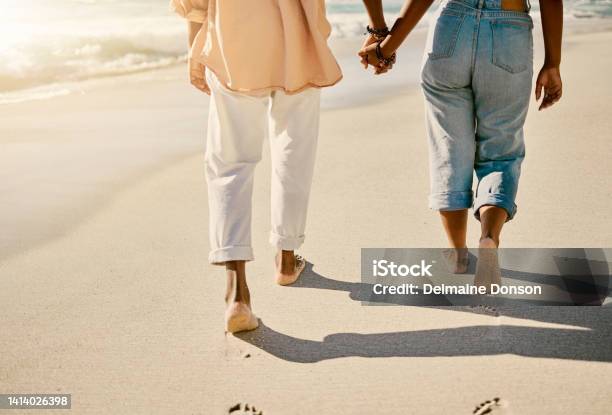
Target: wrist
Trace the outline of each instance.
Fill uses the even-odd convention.
[[[560,59],[557,59],[545,58],[544,65],[543,63],[543,68],[550,69],[559,69],[560,65]]]
[[[389,31],[387,27],[377,28],[367,25],[366,30],[367,34],[376,39],[379,41],[381,41],[387,37],[389,33]]]
[[[374,29],[380,30],[378,29],[385,29],[386,31],[387,27],[388,27],[384,18],[379,19],[381,20],[370,20],[369,26]]]
[[[392,45],[390,36],[387,36],[380,44],[380,49],[382,53],[385,57],[388,57],[392,55],[396,52],[396,48]]]
[[[382,42],[378,42],[376,45],[376,49],[375,49],[377,60],[378,58],[379,63],[387,67],[391,67],[396,61],[396,54],[392,53],[388,55],[384,53],[381,46]]]

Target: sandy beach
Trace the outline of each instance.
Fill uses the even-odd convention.
[[[370,98],[365,86],[349,95],[359,82],[357,62],[344,69],[346,78],[336,91],[325,92],[317,163],[303,254],[311,264],[297,285],[282,288],[273,283],[273,250],[267,243],[269,223],[269,150],[257,170],[254,204],[253,239],[256,259],[248,269],[254,309],[262,323],[256,331],[231,337],[223,334],[224,271],[207,264],[208,239],[207,200],[203,161],[207,98],[188,85],[184,66],[100,81],[85,92],[43,100],[0,106],[0,185],[4,193],[0,209],[0,315],[0,393],[72,393],[72,410],[57,413],[100,414],[225,414],[236,403],[249,403],[266,415],[309,414],[469,414],[478,403],[500,396],[514,415],[605,414],[612,405],[612,308],[548,307],[499,310],[499,317],[458,308],[366,307],[357,299],[361,247],[444,247],[446,242],[435,213],[427,209],[428,171],[422,97],[416,83],[423,32],[409,41],[404,61]],[[563,66],[564,98],[554,109],[539,113],[533,101],[526,127],[527,155],[522,174],[516,219],[504,229],[503,247],[611,247],[612,223],[606,212],[612,198],[612,176],[609,103],[612,32],[577,32],[566,37]],[[468,239],[475,246],[479,233],[478,223],[471,219]],[[351,51],[355,44],[347,40],[336,47]],[[366,88],[377,88],[375,79]]]

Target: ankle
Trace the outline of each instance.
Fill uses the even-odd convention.
[[[237,303],[243,303],[250,306],[250,294],[246,280],[245,264],[244,261],[231,261],[226,263],[226,272],[227,282],[225,298],[226,304]]]
[[[295,265],[295,256],[294,251],[281,250],[279,254],[279,261],[278,265],[282,273],[290,273],[294,271]]]
[[[226,309],[232,307],[240,307],[245,306],[250,308],[250,303],[242,299],[237,299],[233,298],[229,301],[226,301]]]

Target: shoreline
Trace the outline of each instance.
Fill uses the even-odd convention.
[[[178,58],[178,62],[152,69],[136,69],[130,72],[115,75],[105,74],[85,80],[36,85],[32,87],[18,90],[0,91],[0,108],[41,100],[54,99],[69,95],[93,93],[98,89],[116,86],[124,83],[153,81],[170,77],[177,79],[177,73],[186,67],[186,58]],[[395,69],[384,76],[377,89],[375,99],[392,95],[394,89],[417,83],[418,66],[414,61],[420,64],[422,49],[428,28],[424,26],[418,26],[400,49],[399,53],[400,59]],[[354,65],[355,55],[362,41],[362,37],[340,37],[330,39],[330,45],[343,69],[347,68],[350,76],[345,76],[340,84],[349,83],[351,87],[359,88],[366,79]],[[564,35],[567,39],[575,36],[593,34],[612,31],[612,18],[575,18],[565,22]],[[354,105],[354,100],[340,98],[338,93],[333,93],[331,103],[324,102],[324,108],[334,108]],[[534,33],[541,39],[541,27],[536,23]],[[373,102],[357,96],[357,104]],[[352,88],[343,88],[342,93],[346,94]],[[396,75],[403,70],[403,76]],[[536,48],[542,47],[536,44]]]

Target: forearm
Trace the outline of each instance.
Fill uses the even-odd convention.
[[[192,46],[196,36],[202,27],[204,25],[201,23],[192,21],[188,21],[188,37],[189,47],[191,47]]]
[[[562,34],[563,30],[563,4],[562,0],[540,0],[540,8],[544,40],[545,52],[545,58],[544,67],[558,67],[561,62]]]
[[[392,28],[390,34],[381,45],[384,54],[388,56],[397,50],[408,35],[418,23],[429,8],[433,2],[433,0],[408,0],[402,9],[398,18]]]
[[[382,0],[363,0],[370,19],[371,26],[376,29],[381,29],[386,27],[386,24],[384,16],[383,9]]]

